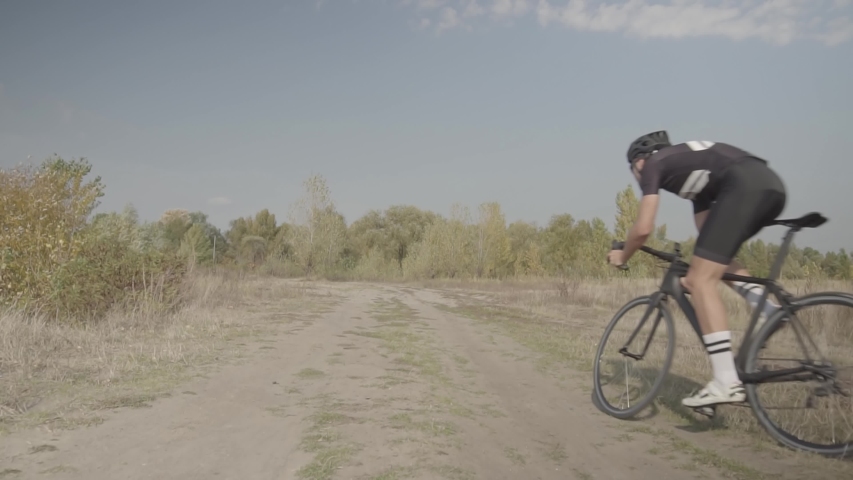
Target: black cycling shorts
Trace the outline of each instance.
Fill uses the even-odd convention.
[[[786,203],[786,193],[784,185],[778,175],[770,169],[765,161],[755,158],[748,158],[727,168],[722,176],[720,190],[700,231],[693,255],[718,263],[729,265],[742,245],[780,215]]]

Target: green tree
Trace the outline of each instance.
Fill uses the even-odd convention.
[[[507,235],[505,218],[498,202],[490,202],[480,205],[478,222],[476,226],[475,254],[476,276],[503,277],[507,275],[510,262],[510,241]]]
[[[550,271],[561,275],[569,274],[574,268],[578,252],[578,246],[575,241],[574,234],[574,218],[569,214],[561,214],[552,216],[547,226],[543,231],[542,236],[545,249],[545,253]]]
[[[302,269],[306,275],[311,274],[319,267],[331,268],[345,247],[346,223],[343,217],[337,212],[325,179],[320,175],[313,175],[303,182],[304,196],[297,201],[291,211],[291,227],[288,234],[294,260]]]
[[[634,190],[630,184],[626,188],[617,194],[616,199],[617,212],[616,217],[614,233],[616,238],[620,241],[625,241],[631,228],[637,217],[639,208],[639,200],[636,196]]]
[[[186,232],[181,242],[179,253],[188,260],[188,265],[191,267],[195,265],[206,265],[212,263],[213,252],[212,239],[208,236],[203,223],[195,223]]]

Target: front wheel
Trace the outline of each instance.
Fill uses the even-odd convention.
[[[750,342],[745,363],[745,373],[765,376],[769,373],[806,367],[807,371],[761,383],[747,383],[745,387],[750,404],[759,423],[776,440],[787,447],[828,456],[849,456],[853,451],[853,325],[853,297],[845,293],[828,292],[808,295],[791,301],[792,315],[779,311],[768,319]]]
[[[604,412],[616,418],[625,419],[633,417],[649,405],[655,398],[671,365],[674,351],[675,332],[672,316],[665,304],[648,295],[632,300],[619,310],[606,328],[596,353],[593,371],[595,400]],[[613,358],[604,359],[605,353],[609,353]],[[644,387],[647,393],[641,393]],[[660,341],[655,344],[655,337]]]

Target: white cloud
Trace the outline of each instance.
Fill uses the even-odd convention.
[[[208,204],[217,206],[228,205],[232,203],[232,201],[230,198],[222,196],[218,196],[220,197],[215,197],[208,199]]]
[[[618,33],[635,38],[668,38],[673,39],[704,36],[716,36],[735,40],[756,39],[777,45],[785,45],[797,40],[814,40],[829,46],[838,45],[853,39],[853,1],[849,0],[561,0],[399,0],[399,4],[411,8],[419,16],[421,27],[431,26],[437,32],[458,28],[471,29],[476,22],[495,21],[527,17],[534,18],[542,28],[561,27],[581,31]]]
[[[444,30],[455,28],[462,25],[459,15],[455,9],[451,7],[444,7],[441,11],[440,18],[438,24],[436,28],[438,33]]]

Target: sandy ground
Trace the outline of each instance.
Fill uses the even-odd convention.
[[[238,479],[242,480],[291,479],[553,479],[832,478],[827,475],[799,469],[785,456],[744,451],[724,435],[691,435],[659,421],[622,422],[600,413],[590,402],[590,374],[567,371],[557,376],[536,367],[529,352],[512,338],[440,308],[453,301],[433,290],[352,284],[330,284],[344,298],[322,317],[281,324],[279,334],[250,346],[249,358],[183,384],[168,397],[157,400],[148,408],[118,409],[101,425],[64,431],[27,430],[0,439],[0,478],[113,480],[148,479]]]

